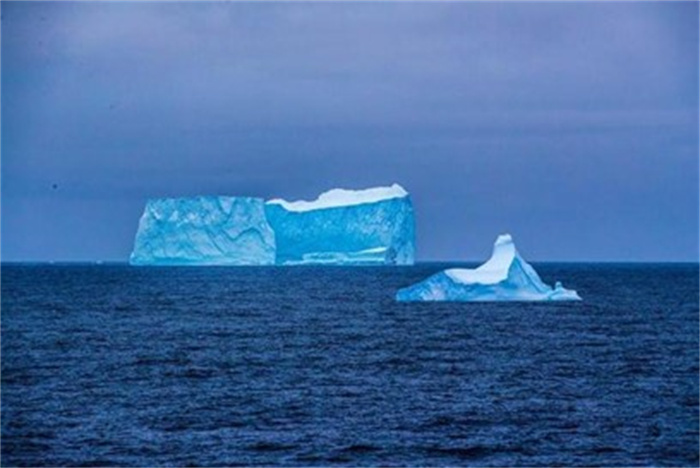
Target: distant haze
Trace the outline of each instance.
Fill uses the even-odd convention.
[[[418,260],[486,260],[497,234],[510,232],[522,254],[530,261],[698,261],[698,2],[452,2],[270,3],[2,2],[2,226],[2,260],[127,260],[140,215],[147,198],[215,194],[311,199],[330,187],[359,188],[399,183],[411,193],[416,211]]]

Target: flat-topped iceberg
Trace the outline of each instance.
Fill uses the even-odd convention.
[[[488,261],[475,269],[448,269],[434,275],[419,283],[399,290],[396,295],[397,301],[532,301],[581,300],[576,291],[565,289],[558,281],[553,288],[543,283],[536,271],[519,255],[510,235],[506,234],[498,237],[494,245],[492,256]]]
[[[240,197],[209,196],[207,197],[154,199],[149,201],[140,220],[130,263],[136,265],[270,265],[275,263],[275,236],[265,217],[264,201],[258,198]]]
[[[266,216],[275,233],[277,249],[276,262],[280,264],[372,264],[399,265],[414,264],[415,234],[413,209],[409,194],[398,183],[388,187],[381,187],[362,190],[333,189],[320,195],[316,200],[290,202],[279,199],[269,200],[265,206]]]
[[[205,197],[157,199],[149,201],[140,220],[130,263],[136,265],[286,265],[309,264],[352,265],[383,265],[412,264],[414,260],[414,218],[410,196],[401,186],[395,184],[389,187],[380,187],[363,190],[334,189],[322,194],[314,201],[289,201],[274,199],[267,202],[260,198],[238,197]]]

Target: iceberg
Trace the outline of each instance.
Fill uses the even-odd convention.
[[[130,261],[131,265],[270,265],[275,263],[275,235],[265,216],[264,200],[259,198],[214,196],[189,198],[169,198],[149,200],[141,217]]]
[[[168,198],[149,200],[140,220],[130,261],[131,265],[274,265],[324,264],[329,265],[405,265],[414,263],[415,239],[414,216],[409,194],[398,183],[388,187],[380,187],[362,190],[333,189],[322,194],[314,201],[298,201],[290,202],[280,199],[265,201],[261,198],[216,196],[187,198]]]
[[[448,269],[438,273],[417,284],[399,290],[396,295],[396,301],[533,301],[582,300],[576,291],[565,289],[560,282],[556,282],[553,288],[544,283],[534,269],[520,256],[510,235],[506,234],[498,237],[494,245],[492,256],[488,261],[475,269]]]
[[[415,252],[415,233],[413,209],[409,194],[398,183],[388,187],[380,187],[363,190],[334,189],[321,194],[316,200],[291,202],[280,199],[269,200],[265,205],[266,216],[275,233],[277,250],[276,263],[286,265],[314,264],[355,265],[413,265]]]

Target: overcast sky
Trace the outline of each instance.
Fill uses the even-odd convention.
[[[141,211],[147,198],[212,194],[311,199],[329,187],[362,188],[399,182],[411,193],[416,211],[418,260],[484,260],[497,234],[510,231],[524,257],[535,261],[698,260],[698,2],[544,3],[483,2],[267,3],[2,2],[2,260],[127,260]]]

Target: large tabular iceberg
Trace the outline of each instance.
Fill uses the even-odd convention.
[[[448,269],[434,275],[421,282],[398,291],[396,297],[397,301],[539,301],[562,300],[581,300],[576,291],[564,289],[558,281],[553,288],[543,283],[534,269],[517,252],[511,236],[507,234],[498,237],[494,245],[493,254],[488,261],[475,269]]]
[[[266,202],[259,198],[235,197],[204,197],[149,200],[140,221],[130,262],[135,265],[191,265],[350,264],[412,264],[414,260],[414,223],[413,210],[409,195],[400,185],[356,191],[336,189],[324,193],[314,201],[289,202],[277,199]]]
[[[211,196],[207,197],[157,199],[149,201],[140,220],[130,263],[136,265],[269,265],[275,262],[275,236],[265,216],[264,201],[260,198]]]
[[[377,264],[400,265],[413,264],[415,247],[414,220],[413,209],[409,195],[400,185],[356,191],[336,189],[321,194],[316,200],[289,202],[279,199],[268,201],[265,206],[267,218],[276,234],[277,264]]]

